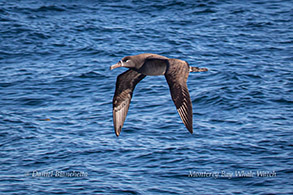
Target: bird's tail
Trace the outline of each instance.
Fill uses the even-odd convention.
[[[189,70],[189,72],[204,72],[209,70],[206,68],[192,67],[190,65]]]

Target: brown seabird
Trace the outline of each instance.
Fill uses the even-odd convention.
[[[144,78],[147,76],[165,75],[165,77],[169,86],[172,99],[181,118],[184,124],[191,134],[193,133],[192,118],[192,105],[186,82],[189,74],[189,72],[200,72],[207,71],[207,68],[192,67],[185,61],[177,59],[172,59],[155,54],[146,53],[132,56],[127,56],[123,58],[118,63],[111,66],[110,70],[120,67],[125,67],[129,69],[117,77],[115,93],[113,99],[113,122],[116,136],[118,137],[120,133],[126,117],[129,107],[135,86]]]

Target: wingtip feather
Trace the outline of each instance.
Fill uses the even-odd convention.
[[[118,138],[121,132],[122,128],[122,126],[121,125],[117,126],[118,125],[114,124],[115,133]]]
[[[191,127],[192,128],[188,128],[188,130],[192,135],[193,133],[193,128]]]

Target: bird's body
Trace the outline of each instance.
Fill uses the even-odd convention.
[[[115,93],[113,99],[113,118],[115,133],[118,137],[119,136],[126,117],[134,89],[137,83],[147,76],[165,75],[165,77],[169,86],[172,99],[183,122],[190,133],[193,133],[192,122],[192,105],[186,83],[189,73],[190,72],[197,72],[208,71],[204,68],[190,67],[188,63],[185,61],[177,59],[172,59],[155,54],[150,54],[146,53],[133,56],[128,56],[124,58],[116,64],[111,66],[111,70],[118,67],[125,67],[130,69],[128,70],[117,77]]]

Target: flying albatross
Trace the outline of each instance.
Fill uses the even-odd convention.
[[[113,65],[109,68],[112,70],[119,67],[125,67],[129,69],[117,77],[115,93],[113,99],[113,122],[116,136],[118,137],[120,133],[126,117],[129,107],[135,86],[143,79],[147,76],[165,75],[165,77],[169,86],[172,99],[181,118],[184,124],[190,133],[193,134],[192,117],[192,105],[186,82],[189,74],[189,72],[203,72],[209,70],[206,68],[191,67],[185,60],[173,59],[155,54],[144,53],[142,54],[131,56],[126,56],[116,64]]]

